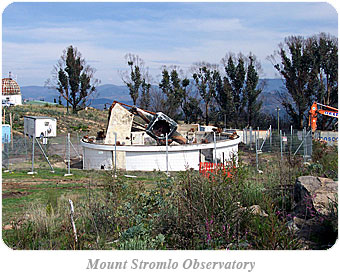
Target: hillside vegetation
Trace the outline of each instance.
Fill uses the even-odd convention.
[[[24,116],[46,116],[56,118],[57,122],[57,134],[63,134],[75,132],[86,132],[91,135],[95,135],[99,130],[107,128],[106,127],[108,116],[108,111],[103,111],[92,108],[85,110],[81,111],[76,115],[71,113],[67,114],[66,108],[59,106],[56,107],[47,105],[43,106],[35,105],[23,105],[8,108],[7,107],[5,111],[6,123],[10,123],[10,118],[9,114],[12,113],[13,124],[13,128],[14,132],[23,133],[24,127]]]

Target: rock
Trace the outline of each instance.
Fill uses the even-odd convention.
[[[57,162],[53,164],[53,167],[58,168],[64,168],[68,165],[64,163],[66,162]]]
[[[331,202],[335,202],[338,189],[338,183],[330,179],[326,178],[317,177],[311,176],[304,176],[297,178],[294,190],[294,200],[296,204],[294,209],[295,215],[304,218],[308,219],[314,217],[317,213],[326,215],[329,214],[329,209]]]
[[[254,206],[250,206],[248,209],[250,210],[251,214],[255,215],[259,215],[264,217],[268,217],[268,215],[264,210],[263,211],[259,205],[252,205]]]
[[[336,232],[336,236],[332,229],[329,225],[325,225],[324,220],[322,216],[318,217],[314,217],[310,219],[303,219],[298,217],[294,217],[292,221],[292,225],[297,228],[295,231],[300,239],[304,242],[308,242],[310,249],[326,249],[333,245],[333,241],[335,242],[337,236]]]
[[[259,205],[253,205],[249,207],[245,207],[241,206],[240,202],[236,202],[237,208],[235,211],[238,216],[242,215],[242,213],[246,212],[246,211],[250,213],[250,214],[263,216],[264,217],[268,217],[268,215],[264,210],[263,211]]]

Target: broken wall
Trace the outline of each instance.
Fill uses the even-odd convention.
[[[105,139],[103,144],[110,144],[115,145],[115,133],[117,133],[117,145],[131,145],[131,131],[134,115],[120,105],[120,104],[116,103],[111,111]],[[125,170],[126,168],[126,161],[125,152],[117,152],[117,168]],[[112,161],[116,161],[115,160],[113,151],[113,157]]]

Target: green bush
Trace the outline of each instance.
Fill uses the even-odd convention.
[[[327,143],[319,141],[313,140],[313,150],[312,159],[313,163],[310,166],[308,170],[315,175],[328,177],[337,180],[338,178],[338,150],[337,146],[331,146],[327,145]]]
[[[275,173],[261,176],[250,166],[246,166],[239,162],[237,167],[232,167],[232,177],[212,173],[208,179],[196,171],[192,170],[172,174],[171,178],[160,172],[152,172],[152,184],[137,179],[132,182],[119,173],[117,178],[113,178],[113,173],[105,172],[105,187],[88,188],[85,197],[74,199],[76,225],[79,241],[75,242],[69,215],[68,196],[58,198],[51,192],[47,203],[30,210],[30,217],[20,224],[20,228],[10,231],[4,237],[9,246],[16,249],[164,249],[238,249],[301,249],[297,235],[288,226],[288,215],[292,208],[292,192],[289,183],[295,178],[289,169],[289,163],[279,162],[267,167],[266,172],[275,171]],[[258,205],[264,213],[254,213],[250,207]]]

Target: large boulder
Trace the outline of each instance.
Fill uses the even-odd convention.
[[[296,179],[294,194],[295,207],[294,209],[295,215],[308,219],[313,217],[318,214],[328,215],[331,212],[329,211],[331,204],[337,202],[338,182],[333,181],[332,179],[310,176],[302,176]]]

